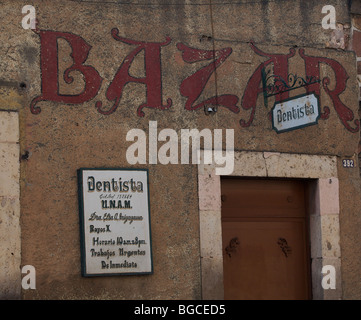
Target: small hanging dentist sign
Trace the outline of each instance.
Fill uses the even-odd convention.
[[[317,124],[320,117],[320,111],[318,97],[312,93],[291,98],[281,102],[275,103],[275,104],[272,110],[272,119],[273,129],[278,133],[280,133],[297,129],[312,125]]]

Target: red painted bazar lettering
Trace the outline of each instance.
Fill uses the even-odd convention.
[[[35,32],[40,36],[41,94],[31,101],[30,109],[33,114],[39,114],[42,110],[37,104],[42,101],[49,101],[75,105],[90,101],[97,96],[102,84],[103,79],[95,67],[85,63],[92,47],[80,36],[72,33],[36,29]],[[166,110],[171,108],[173,104],[172,98],[168,96],[164,102],[162,91],[162,65],[161,61],[162,51],[171,44],[172,40],[169,36],[162,42],[137,41],[120,36],[118,28],[113,28],[110,34],[113,39],[133,47],[123,60],[114,77],[106,91],[106,99],[111,103],[108,107],[101,101],[96,101],[95,106],[100,114],[109,115],[115,112],[120,104],[124,88],[130,83],[146,85],[145,102],[138,106],[136,114],[140,117],[145,117],[144,108]],[[181,81],[179,88],[180,94],[187,99],[184,108],[188,111],[193,111],[210,106],[222,107],[237,115],[240,111],[238,95],[228,94],[216,95],[199,102],[199,98],[205,89],[210,78],[222,65],[232,53],[232,48],[225,48],[214,50],[199,49],[190,47],[183,43],[177,43],[176,48],[181,52],[183,61],[190,64],[195,64],[199,62],[209,61],[209,65],[202,63],[198,70]],[[359,120],[354,119],[354,113],[342,102],[340,95],[346,90],[346,83],[349,77],[343,66],[338,62],[330,58],[311,56],[306,54],[304,49],[299,49],[298,53],[304,61],[306,79],[317,79],[317,81],[308,83],[304,86],[307,94],[312,93],[320,97],[322,88],[328,95],[341,122],[346,129],[353,133],[358,132],[360,128]],[[260,63],[248,80],[241,102],[242,110],[250,110],[249,120],[240,119],[240,127],[250,127],[256,114],[258,95],[265,92],[262,74],[267,66],[272,66],[274,75],[281,79],[289,79],[289,60],[296,55],[296,50],[292,47],[287,54],[275,54],[263,52],[251,40],[250,45],[252,50],[258,55],[267,58],[264,62]],[[59,93],[58,39],[66,40],[71,49],[72,65],[65,70],[62,76],[66,84],[72,84],[74,78],[70,75],[74,70],[83,74],[84,88],[81,92],[72,95]],[[144,77],[138,78],[130,75],[129,71],[137,54],[144,52]],[[326,64],[331,68],[335,76],[332,85],[329,77],[320,78],[320,64]],[[289,98],[290,90],[283,90],[274,94],[275,103],[281,102]],[[331,109],[325,105],[320,119],[327,120]]]

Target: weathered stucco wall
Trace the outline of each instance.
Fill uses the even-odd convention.
[[[19,180],[20,176],[19,153],[19,121],[17,112],[0,111],[0,146],[1,158],[0,177],[1,181],[0,188],[0,197],[1,201],[0,210],[0,254],[1,258],[0,267],[1,289],[0,294],[0,299],[17,299],[20,294],[20,281],[21,279],[19,266],[21,262],[20,247],[20,191]]]
[[[21,265],[33,265],[36,269],[36,290],[23,290],[21,297],[27,299],[70,299],[74,298],[97,299],[201,299],[201,289],[197,165],[128,165],[125,151],[132,144],[125,139],[129,129],[138,128],[148,132],[149,121],[156,120],[159,128],[186,129],[234,129],[235,150],[326,155],[337,156],[340,199],[340,237],[343,299],[360,299],[361,247],[359,232],[361,226],[359,168],[342,168],[344,158],[357,160],[357,148],[360,139],[358,117],[358,87],[356,77],[356,60],[354,52],[331,48],[332,31],[322,29],[321,1],[228,1],[208,1],[129,1],[125,4],[109,1],[43,1],[35,4],[38,31],[24,30],[21,25],[23,1],[4,1],[0,6],[1,27],[0,70],[1,109],[18,111],[20,120],[21,190]],[[79,223],[76,170],[81,167],[132,167],[149,169],[151,219],[154,274],[150,276],[135,276],[82,278],[80,271]],[[279,134],[273,129],[269,114],[276,98],[271,97],[264,103],[260,73],[263,62],[275,73],[292,74],[302,77],[316,75],[321,82],[312,85],[312,91],[319,93],[321,111],[326,116],[315,125]],[[350,27],[349,11],[345,1],[327,1],[336,8],[338,22],[345,26],[345,34]],[[218,95],[218,111],[213,115],[205,115],[203,105],[195,110],[186,110]],[[145,85],[132,78],[124,83],[114,81],[121,70],[134,77],[143,78]],[[76,58],[79,62],[71,74],[73,81],[65,82],[64,71],[72,65]],[[306,93],[305,87],[284,94],[283,99]],[[82,100],[83,89],[94,90],[87,101]],[[106,114],[118,96],[119,104],[111,114]],[[146,103],[144,115],[137,113],[138,107]],[[171,106],[162,110],[157,103],[169,104],[171,98]],[[132,59],[131,54],[141,46],[143,50]],[[207,65],[211,68],[209,74],[200,74]],[[93,72],[87,78],[77,69],[87,72]],[[58,77],[49,67],[58,68]],[[126,56],[131,65],[126,69]]]

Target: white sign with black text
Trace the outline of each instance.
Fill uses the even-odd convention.
[[[275,103],[275,104],[272,110],[272,119],[273,127],[277,133],[293,130],[305,127],[310,125],[317,124],[320,114],[319,104],[317,96],[314,94],[307,94],[300,96],[294,97],[281,102]]]
[[[83,168],[78,170],[79,195],[80,225],[82,260],[82,276],[145,274],[153,273],[151,246],[148,176],[148,171],[140,169],[87,169]]]

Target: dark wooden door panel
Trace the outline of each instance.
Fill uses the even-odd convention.
[[[223,179],[222,184],[222,232],[224,271],[224,281],[225,299],[308,299],[310,282],[308,273],[307,226],[305,211],[304,192],[303,184],[297,181],[251,180]]]

